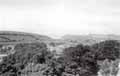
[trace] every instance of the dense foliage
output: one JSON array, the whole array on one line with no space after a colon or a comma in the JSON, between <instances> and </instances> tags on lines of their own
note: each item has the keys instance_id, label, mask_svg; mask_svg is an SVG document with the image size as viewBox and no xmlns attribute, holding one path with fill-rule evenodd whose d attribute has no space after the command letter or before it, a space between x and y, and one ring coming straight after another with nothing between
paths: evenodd
<instances>
[{"instance_id":1,"label":"dense foliage","mask_svg":"<svg viewBox=\"0 0 120 76\"><path fill-rule=\"evenodd\" d=\"M109 73L116 74L117 74L118 70L119 57L120 51L120 44L118 41L114 40L109 40L91 45L86 45L80 44L76 46L67 48L64 49L62 53L58 55L57 52L48 50L46 44L42 43L33 43L19 44L15 45L15 53L8 56L4 58L2 62L0 64L0 76L97 76L97 75L100 70L104 71L101 73L107 74L105 70L107 67L107 69L110 68L109 65L113 68L111 72ZM99 63L102 62L104 63ZM115 70L117 71L114 71Z\"/></svg>"},{"instance_id":2,"label":"dense foliage","mask_svg":"<svg viewBox=\"0 0 120 76\"><path fill-rule=\"evenodd\" d=\"M101 68L99 68L103 65L100 66L98 62L99 61L103 61L107 59L110 61L114 61L113 62L118 59L119 59L120 55L120 43L116 40L107 40L99 43L97 43L93 45L88 46L86 45L81 45L83 44L78 45L75 47L66 48L64 52L64 57L66 58L64 58L67 65L67 68L69 68L69 72L70 70L72 75L74 72L78 72L73 75L75 75L79 74L79 76L93 76L93 75L97 76L98 72ZM119 65L118 63L117 66Z\"/></svg>"},{"instance_id":3,"label":"dense foliage","mask_svg":"<svg viewBox=\"0 0 120 76\"><path fill-rule=\"evenodd\" d=\"M96 54L96 58L99 60L106 60L104 59L114 60L120 57L120 43L116 40L106 40L106 41L98 43L93 45L93 49L95 50Z\"/></svg>"},{"instance_id":4,"label":"dense foliage","mask_svg":"<svg viewBox=\"0 0 120 76\"><path fill-rule=\"evenodd\" d=\"M71 68L70 69L75 71L76 72L77 72L75 75L79 74L79 76L87 76L96 75L98 70L97 62L96 61L94 57L94 51L90 48L92 47L86 46L85 46L81 44L82 45L77 45L76 47L72 47L65 49L64 53L65 57L65 61L67 65L68 64L67 68Z\"/></svg>"},{"instance_id":5,"label":"dense foliage","mask_svg":"<svg viewBox=\"0 0 120 76\"><path fill-rule=\"evenodd\" d=\"M39 61L39 59L43 61L40 61L40 63L46 62L45 61L45 57L47 54L47 48L45 44L41 43L31 43L29 44L17 44L15 47L16 52L15 53L8 56L4 58L3 59L2 63L0 63L0 74L2 74L6 76L13 75L11 76L15 76L20 75L21 72L20 71L25 68L27 64L33 61L34 61L34 56L39 55L43 55L39 57L42 57L38 59L37 59L35 59ZM6 75L7 74L9 75Z\"/></svg>"},{"instance_id":6,"label":"dense foliage","mask_svg":"<svg viewBox=\"0 0 120 76\"><path fill-rule=\"evenodd\" d=\"M100 74L103 76L117 76L119 69L119 64L118 66L119 62L119 59L117 59L114 61L110 61L107 59L105 59L105 60L99 63L100 67L99 75Z\"/></svg>"}]
</instances>

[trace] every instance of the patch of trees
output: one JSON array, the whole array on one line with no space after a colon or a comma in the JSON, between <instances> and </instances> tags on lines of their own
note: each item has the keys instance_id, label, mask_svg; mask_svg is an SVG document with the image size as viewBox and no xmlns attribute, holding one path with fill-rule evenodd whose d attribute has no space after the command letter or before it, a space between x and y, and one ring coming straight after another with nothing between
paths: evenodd
<instances>
[{"instance_id":1,"label":"patch of trees","mask_svg":"<svg viewBox=\"0 0 120 76\"><path fill-rule=\"evenodd\" d=\"M66 68L66 72L70 73L74 75L85 76L96 75L98 70L97 61L96 62L94 52L90 46L85 46L81 44L79 45L75 46L77 47L72 47L65 49L64 54L65 59L64 57L67 67Z\"/></svg>"},{"instance_id":2,"label":"patch of trees","mask_svg":"<svg viewBox=\"0 0 120 76\"><path fill-rule=\"evenodd\" d=\"M16 52L15 53L8 56L4 58L3 59L3 60L0 64L0 75L5 76L3 75L8 76L19 76L21 74L21 70L25 68L28 63L33 62L34 62L34 58L36 56L39 56L39 57L38 59L36 58L35 60L37 61L35 62L41 63L45 63L45 56L46 56L48 52L47 53L47 48L45 44L43 43L32 43L28 44L26 43L24 44L17 44L15 47ZM41 60L40 62L39 62L39 58ZM41 56L38 55L43 55ZM6 75L7 74L9 75Z\"/></svg>"},{"instance_id":3,"label":"patch of trees","mask_svg":"<svg viewBox=\"0 0 120 76\"><path fill-rule=\"evenodd\" d=\"M106 75L109 73L106 73L105 69L108 68L106 65L111 65L113 69L111 70L112 74L117 74L118 70L117 69L119 61L120 53L120 44L118 41L114 40L108 40L92 45L86 45L80 44L76 46L67 48L64 49L62 54L56 57L57 54L54 54L57 52L52 52L48 51L46 44L42 43L38 43L20 44L16 45L15 49L16 51L13 55L9 55L9 56L4 58L2 63L0 63L0 75L5 76L97 76L97 75L100 70L105 71L101 73L105 73L102 75ZM102 62L104 63L99 63ZM103 67L106 66L105 68Z\"/></svg>"},{"instance_id":4,"label":"patch of trees","mask_svg":"<svg viewBox=\"0 0 120 76\"><path fill-rule=\"evenodd\" d=\"M103 60L105 61L100 61L99 66L100 64L100 69L98 73L99 75L106 76L117 76L119 69L119 59L113 60L115 61L110 61L107 59Z\"/></svg>"},{"instance_id":5,"label":"patch of trees","mask_svg":"<svg viewBox=\"0 0 120 76\"><path fill-rule=\"evenodd\" d=\"M98 43L95 44L90 46L84 45L81 44L76 46L77 47L72 47L66 48L63 54L64 54L64 60L66 63L66 73L71 74L75 76L75 75L82 76L97 76L98 71L102 68L99 67L101 67L98 63L98 61L103 61L107 59L112 62L113 61L117 61L115 60L119 59L120 55L120 43L118 41L114 40L109 40L105 41ZM117 65L118 67L118 64Z\"/></svg>"},{"instance_id":6,"label":"patch of trees","mask_svg":"<svg viewBox=\"0 0 120 76\"><path fill-rule=\"evenodd\" d=\"M96 52L96 59L99 60L106 60L104 59L114 60L120 58L120 42L119 42L116 40L108 40L95 44L92 46L94 51Z\"/></svg>"}]
</instances>

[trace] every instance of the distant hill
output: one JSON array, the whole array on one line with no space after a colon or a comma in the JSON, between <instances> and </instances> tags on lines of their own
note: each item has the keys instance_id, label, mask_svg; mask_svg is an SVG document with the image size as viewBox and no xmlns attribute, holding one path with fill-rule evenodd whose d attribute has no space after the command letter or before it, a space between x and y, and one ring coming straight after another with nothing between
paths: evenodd
<instances>
[{"instance_id":1,"label":"distant hill","mask_svg":"<svg viewBox=\"0 0 120 76\"><path fill-rule=\"evenodd\" d=\"M24 43L28 42L26 43L31 42L40 42L38 41L42 42L46 42L51 40L53 39L47 36L41 35L30 33L19 32L11 31L0 31L0 44L14 43Z\"/></svg>"},{"instance_id":2,"label":"distant hill","mask_svg":"<svg viewBox=\"0 0 120 76\"><path fill-rule=\"evenodd\" d=\"M47 36L43 35L41 35L33 33L18 32L14 31L0 31L0 44L7 44L26 43L36 42L40 42L49 43L47 44L51 43L55 43L57 45L69 45L73 44L72 45L81 43L84 44L93 44L101 41L108 40L120 40L120 35L116 35L110 34L106 35L102 34L97 34L81 35L66 35L64 36L60 39L53 39Z\"/></svg>"},{"instance_id":3,"label":"distant hill","mask_svg":"<svg viewBox=\"0 0 120 76\"><path fill-rule=\"evenodd\" d=\"M72 42L80 43L87 44L91 44L102 41L107 40L120 40L120 35L116 35L110 34L106 35L102 34L91 34L87 35L66 35L62 37L62 40Z\"/></svg>"}]
</instances>

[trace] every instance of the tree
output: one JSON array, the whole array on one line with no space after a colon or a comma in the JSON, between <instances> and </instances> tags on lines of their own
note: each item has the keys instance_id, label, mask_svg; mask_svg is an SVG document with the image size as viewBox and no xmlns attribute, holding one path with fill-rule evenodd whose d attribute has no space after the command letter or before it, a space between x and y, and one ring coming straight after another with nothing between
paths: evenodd
<instances>
[{"instance_id":1,"label":"tree","mask_svg":"<svg viewBox=\"0 0 120 76\"><path fill-rule=\"evenodd\" d=\"M92 46L93 49L95 54L95 58L97 61L104 62L99 65L99 63L98 63L100 70L101 74L104 76L109 76L110 74L114 76L116 76L118 71L118 64L119 66L118 61L120 57L120 45L119 41L115 40L107 40L99 43L97 43L93 45Z\"/></svg>"},{"instance_id":2,"label":"tree","mask_svg":"<svg viewBox=\"0 0 120 76\"><path fill-rule=\"evenodd\" d=\"M63 53L64 54L64 58L65 60L64 61L66 62L66 66L68 66L65 68L70 68L71 71L72 69L72 73L74 73L73 70L76 71L74 70L79 70L79 73L77 73L81 76L88 76L92 75L90 76L96 75L97 76L98 69L97 60L96 62L94 55L95 57L94 52L91 48L91 47L86 45L86 46L81 44L79 45L78 45L74 47L70 47L65 49ZM70 65L74 63L75 63L76 68L72 68L70 67L74 65Z\"/></svg>"},{"instance_id":3,"label":"tree","mask_svg":"<svg viewBox=\"0 0 120 76\"><path fill-rule=\"evenodd\" d=\"M118 65L119 67L119 59L118 59L114 61L110 61L107 59L106 58L103 62L102 60L100 64L99 62L100 68L100 69L99 73L103 76L117 76L119 69Z\"/></svg>"},{"instance_id":4,"label":"tree","mask_svg":"<svg viewBox=\"0 0 120 76\"><path fill-rule=\"evenodd\" d=\"M114 60L120 58L120 43L116 40L107 40L102 42L101 42L93 45L93 49L96 53L96 59L99 60L106 60L104 59Z\"/></svg>"}]
</instances>

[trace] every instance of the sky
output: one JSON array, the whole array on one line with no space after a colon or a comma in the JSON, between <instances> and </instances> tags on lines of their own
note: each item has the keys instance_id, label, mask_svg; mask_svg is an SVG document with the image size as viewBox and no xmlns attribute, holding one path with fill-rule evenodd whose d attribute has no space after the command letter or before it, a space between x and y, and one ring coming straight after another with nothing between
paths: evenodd
<instances>
[{"instance_id":1,"label":"sky","mask_svg":"<svg viewBox=\"0 0 120 76\"><path fill-rule=\"evenodd\" d=\"M0 0L0 30L3 31L16 31L33 33L37 33L43 35L47 35L54 38L58 38L66 34L73 34L77 35L86 34L120 34L120 0Z\"/></svg>"}]
</instances>

